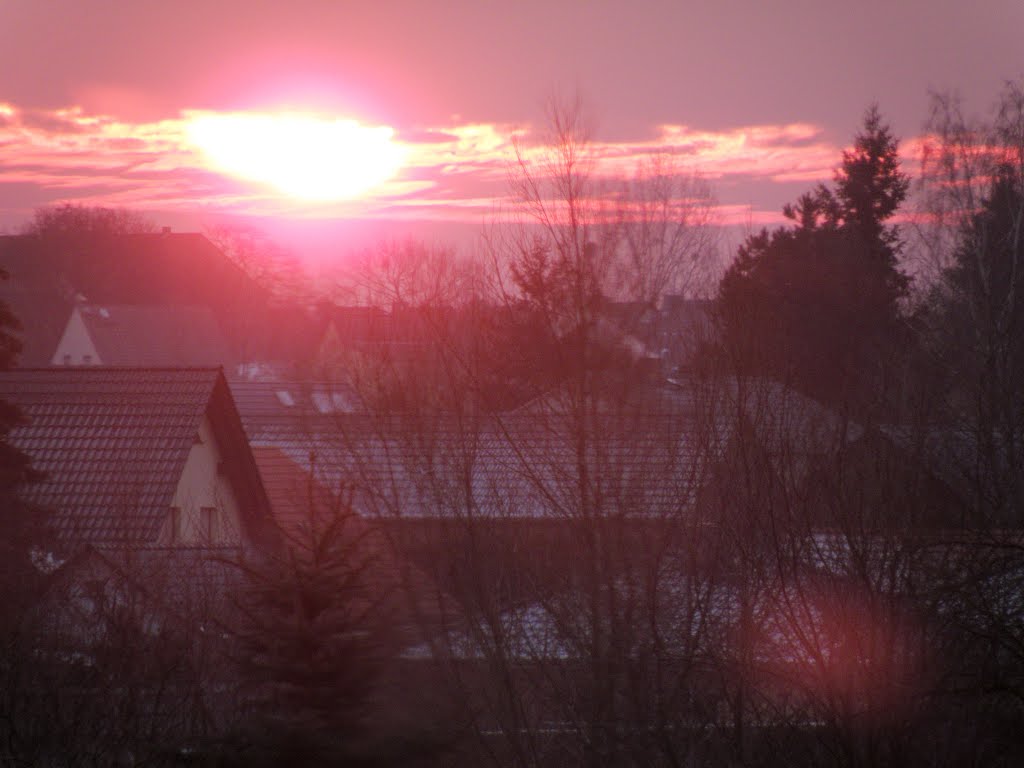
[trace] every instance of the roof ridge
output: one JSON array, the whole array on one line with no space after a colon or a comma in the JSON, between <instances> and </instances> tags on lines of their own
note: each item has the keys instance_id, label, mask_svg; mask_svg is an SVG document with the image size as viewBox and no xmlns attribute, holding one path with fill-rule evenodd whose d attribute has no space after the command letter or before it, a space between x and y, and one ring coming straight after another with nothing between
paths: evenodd
<instances>
[{"instance_id":1,"label":"roof ridge","mask_svg":"<svg viewBox=\"0 0 1024 768\"><path fill-rule=\"evenodd\" d=\"M76 303L76 307L84 307L89 308L93 307L110 308L128 308L137 309L142 308L160 310L199 309L213 311L208 305L201 303L192 304L177 302L126 302L122 301L114 302L90 301Z\"/></svg>"},{"instance_id":2,"label":"roof ridge","mask_svg":"<svg viewBox=\"0 0 1024 768\"><path fill-rule=\"evenodd\" d=\"M223 372L224 366L107 366L103 365L67 366L53 365L49 366L27 367L14 368L1 372L4 375L15 373L62 372L73 371L77 373L94 372L179 372Z\"/></svg>"}]
</instances>

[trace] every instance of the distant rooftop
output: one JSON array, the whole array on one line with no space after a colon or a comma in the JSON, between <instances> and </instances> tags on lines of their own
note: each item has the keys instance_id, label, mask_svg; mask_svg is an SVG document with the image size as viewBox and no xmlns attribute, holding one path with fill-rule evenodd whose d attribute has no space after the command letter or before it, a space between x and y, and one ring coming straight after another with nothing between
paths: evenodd
<instances>
[{"instance_id":1,"label":"distant rooftop","mask_svg":"<svg viewBox=\"0 0 1024 768\"><path fill-rule=\"evenodd\" d=\"M103 365L148 367L215 366L226 365L228 361L227 346L213 312L207 307L189 306L112 305L85 304L78 307L79 311Z\"/></svg>"},{"instance_id":2,"label":"distant rooftop","mask_svg":"<svg viewBox=\"0 0 1024 768\"><path fill-rule=\"evenodd\" d=\"M265 302L269 294L201 233L161 232L123 235L80 241L55 241L29 235L0 236L0 267L10 272L12 285L29 285L78 294L90 302L105 304L162 304L203 305L218 309L227 305Z\"/></svg>"}]
</instances>

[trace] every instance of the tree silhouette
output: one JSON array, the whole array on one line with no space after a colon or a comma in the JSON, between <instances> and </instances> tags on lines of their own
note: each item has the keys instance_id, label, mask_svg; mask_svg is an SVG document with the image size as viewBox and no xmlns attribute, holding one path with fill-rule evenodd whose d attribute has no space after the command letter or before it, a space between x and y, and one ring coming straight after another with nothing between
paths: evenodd
<instances>
[{"instance_id":1,"label":"tree silhouette","mask_svg":"<svg viewBox=\"0 0 1024 768\"><path fill-rule=\"evenodd\" d=\"M367 574L373 559L365 552L366 528L347 507L334 503L317 503L310 492L307 518L294 533L282 532L287 545L279 552L262 555L258 561L239 563L245 580L237 603L238 613L234 635L242 698L251 727L239 736L242 746L238 755L248 765L333 765L359 759L367 744L376 681L380 674L385 645L385 631L380 598L368 587Z\"/></svg>"},{"instance_id":2,"label":"tree silhouette","mask_svg":"<svg viewBox=\"0 0 1024 768\"><path fill-rule=\"evenodd\" d=\"M3 534L0 546L0 576L5 608L11 608L13 604L21 605L24 597L30 592L24 579L38 580L38 573L31 563L31 548L41 535L40 514L19 499L19 490L25 483L38 478L38 474L31 469L31 457L9 443L9 432L22 422L24 417L18 409L10 403L0 400L0 508L3 512L0 522ZM5 303L0 302L0 371L13 367L22 346L12 332L21 325ZM0 269L0 279L7 279L7 274Z\"/></svg>"},{"instance_id":3,"label":"tree silhouette","mask_svg":"<svg viewBox=\"0 0 1024 768\"><path fill-rule=\"evenodd\" d=\"M934 262L944 267L932 296L928 350L944 375L948 422L971 439L973 458L963 469L981 517L999 525L1020 524L1024 498L1024 415L1019 394L1024 384L1024 178L1024 82L1007 82L994 111L984 120L967 120L957 99L947 95L934 95L929 132L934 138L926 150L924 170L926 212L935 225L930 242L937 246Z\"/></svg>"},{"instance_id":4,"label":"tree silhouette","mask_svg":"<svg viewBox=\"0 0 1024 768\"><path fill-rule=\"evenodd\" d=\"M754 234L745 241L719 287L718 305L725 327L728 347L743 370L768 374L792 382L805 391L832 402L867 406L872 390L885 383L886 365L898 327L900 300L908 294L909 278L897 267L902 245L899 229L887 223L907 195L908 179L899 169L898 144L874 107L869 109L851 150L845 152L832 189L822 184L782 210L794 225Z\"/></svg>"},{"instance_id":5,"label":"tree silhouette","mask_svg":"<svg viewBox=\"0 0 1024 768\"><path fill-rule=\"evenodd\" d=\"M32 219L25 228L25 233L54 241L69 240L79 242L93 240L128 234L147 233L155 230L155 225L141 213L127 209L65 203L58 205L35 209Z\"/></svg>"}]
</instances>

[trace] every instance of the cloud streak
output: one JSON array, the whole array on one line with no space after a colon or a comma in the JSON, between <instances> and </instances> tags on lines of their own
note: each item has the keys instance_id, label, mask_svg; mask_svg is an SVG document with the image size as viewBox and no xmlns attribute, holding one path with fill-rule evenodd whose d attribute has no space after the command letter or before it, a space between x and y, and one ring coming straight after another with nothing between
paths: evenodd
<instances>
[{"instance_id":1,"label":"cloud streak","mask_svg":"<svg viewBox=\"0 0 1024 768\"><path fill-rule=\"evenodd\" d=\"M12 201L15 190L32 189L31 199L125 206L144 210L312 218L435 218L476 222L501 202L507 191L507 177L517 144L528 159L539 150L540 133L525 125L472 123L434 126L399 131L395 140L405 153L405 164L397 176L353 200L317 203L294 200L266 186L241 181L218 173L189 139L189 126L210 112L184 111L178 118L147 122L130 122L72 107L47 111L21 109L17 105L0 103L0 199ZM590 147L596 177L608 181L632 175L638 163L657 155L668 155L678 170L696 173L720 187L749 187L800 182L809 184L830 178L842 150L825 139L822 128L804 123L737 127L721 131L698 130L685 125L659 125L650 137L631 141L593 142ZM777 217L777 212L758 210L724 199L719 212L724 221L761 223ZM8 207L8 214L28 215Z\"/></svg>"}]
</instances>

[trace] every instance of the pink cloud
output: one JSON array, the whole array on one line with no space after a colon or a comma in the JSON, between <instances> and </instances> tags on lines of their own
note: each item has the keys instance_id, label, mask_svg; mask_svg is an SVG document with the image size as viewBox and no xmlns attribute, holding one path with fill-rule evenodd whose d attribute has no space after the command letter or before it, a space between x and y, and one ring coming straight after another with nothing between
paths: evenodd
<instances>
[{"instance_id":1,"label":"pink cloud","mask_svg":"<svg viewBox=\"0 0 1024 768\"><path fill-rule=\"evenodd\" d=\"M29 111L12 104L0 104L0 185L29 185L49 199L154 210L303 218L386 217L476 221L499 206L507 196L507 178L517 144L528 163L543 151L536 131L526 125L473 123L427 126L398 133L395 140L405 153L405 165L395 178L376 187L355 201L309 203L290 199L266 187L217 174L189 140L188 125L201 112L184 112L174 119L128 121L74 107L47 111ZM588 149L595 178L608 182L633 175L638 164L660 155L670 157L673 170L694 172L717 185L745 187L828 180L841 155L841 149L825 140L819 126L796 124L743 126L721 131L703 131L683 125L660 125L651 137L635 141L593 142ZM759 210L727 201L718 207L724 222L772 223L779 220L777 211Z\"/></svg>"}]
</instances>

